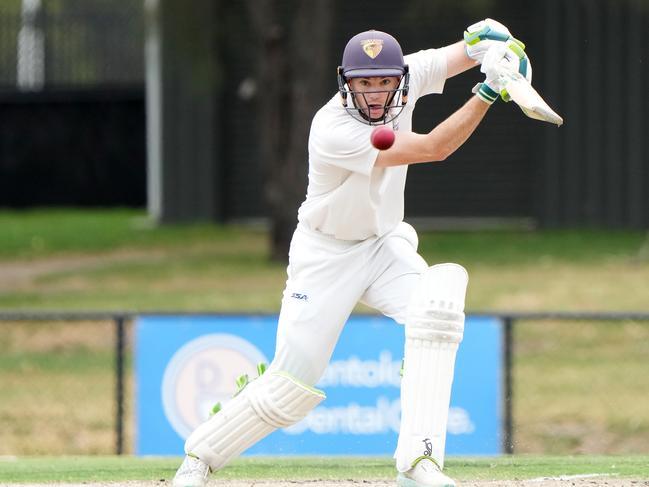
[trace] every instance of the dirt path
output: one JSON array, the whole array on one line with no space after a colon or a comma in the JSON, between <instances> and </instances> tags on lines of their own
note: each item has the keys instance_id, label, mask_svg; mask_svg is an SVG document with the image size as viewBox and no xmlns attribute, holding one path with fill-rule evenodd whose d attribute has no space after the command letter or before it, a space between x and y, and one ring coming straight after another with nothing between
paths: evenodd
<instances>
[{"instance_id":1,"label":"dirt path","mask_svg":"<svg viewBox=\"0 0 649 487\"><path fill-rule=\"evenodd\" d=\"M89 255L84 254L62 255L30 260L22 259L7 261L0 261L0 291L28 288L35 280L48 274L100 268L112 264L133 261L160 259L166 255L163 251L139 250L128 249L109 252L99 252Z\"/></svg>"}]
</instances>

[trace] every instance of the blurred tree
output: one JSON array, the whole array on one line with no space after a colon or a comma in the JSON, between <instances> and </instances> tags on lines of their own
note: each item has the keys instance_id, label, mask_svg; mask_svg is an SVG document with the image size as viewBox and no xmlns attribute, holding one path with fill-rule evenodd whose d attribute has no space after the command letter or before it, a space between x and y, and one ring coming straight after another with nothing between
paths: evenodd
<instances>
[{"instance_id":1,"label":"blurred tree","mask_svg":"<svg viewBox=\"0 0 649 487\"><path fill-rule=\"evenodd\" d=\"M271 259L276 260L286 260L291 237L296 224L297 208L305 196L308 164L307 142L311 119L326 87L328 68L326 61L330 40L331 6L329 0L248 0L247 6L257 38L259 59L258 88L259 124L261 128L260 149L264 174L264 189L271 225Z\"/></svg>"}]
</instances>

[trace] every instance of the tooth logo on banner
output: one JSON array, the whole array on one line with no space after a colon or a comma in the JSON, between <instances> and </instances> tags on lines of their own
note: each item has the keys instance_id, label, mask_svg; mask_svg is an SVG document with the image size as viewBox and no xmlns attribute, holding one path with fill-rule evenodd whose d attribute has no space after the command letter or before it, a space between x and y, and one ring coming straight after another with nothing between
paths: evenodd
<instances>
[{"instance_id":1,"label":"tooth logo on banner","mask_svg":"<svg viewBox=\"0 0 649 487\"><path fill-rule=\"evenodd\" d=\"M223 406L236 391L236 378L245 373L253 379L257 374L257 363L269 363L262 352L250 342L237 336L229 334L208 334L188 342L173 355L164 372L162 383L162 397L165 416L173 428L182 438L186 438L194 429L207 419L213 406L219 401Z\"/></svg>"}]
</instances>

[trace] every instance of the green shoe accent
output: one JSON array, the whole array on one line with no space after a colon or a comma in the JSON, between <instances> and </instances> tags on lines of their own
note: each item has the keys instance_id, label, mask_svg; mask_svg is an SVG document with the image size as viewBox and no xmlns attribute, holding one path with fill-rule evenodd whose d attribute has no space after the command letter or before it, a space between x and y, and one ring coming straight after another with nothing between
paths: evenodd
<instances>
[{"instance_id":1,"label":"green shoe accent","mask_svg":"<svg viewBox=\"0 0 649 487\"><path fill-rule=\"evenodd\" d=\"M442 469L440 465L437 460L436 460L432 457L424 455L422 455L414 460L411 466L411 468L413 468L421 461L425 459L430 461L434 463L439 469L441 471Z\"/></svg>"},{"instance_id":2,"label":"green shoe accent","mask_svg":"<svg viewBox=\"0 0 649 487\"><path fill-rule=\"evenodd\" d=\"M193 458L202 462L199 457L195 454L191 452L185 454L188 455L186 456ZM213 473L212 467L208 465L208 470L210 474ZM204 461L203 463L205 463Z\"/></svg>"}]
</instances>

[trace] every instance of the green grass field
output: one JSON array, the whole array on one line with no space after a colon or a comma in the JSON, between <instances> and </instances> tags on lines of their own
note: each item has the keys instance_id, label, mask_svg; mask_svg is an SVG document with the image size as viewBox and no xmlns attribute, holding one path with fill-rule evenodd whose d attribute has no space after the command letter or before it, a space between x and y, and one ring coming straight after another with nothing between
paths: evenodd
<instances>
[{"instance_id":1,"label":"green grass field","mask_svg":"<svg viewBox=\"0 0 649 487\"><path fill-rule=\"evenodd\" d=\"M466 458L449 458L445 471L459 481L494 480L517 480L550 477L597 474L609 476L640 479L649 477L649 457L643 456L610 457L598 456L557 457L516 456L512 457ZM172 478L180 461L178 458L84 457L44 457L0 460L0 481L20 483L33 482L84 482L142 480L158 481ZM392 480L395 475L394 464L391 458L320 457L290 458L246 457L236 460L214 476L224 480L268 479L279 480L358 480Z\"/></svg>"},{"instance_id":2,"label":"green grass field","mask_svg":"<svg viewBox=\"0 0 649 487\"><path fill-rule=\"evenodd\" d=\"M285 264L268 262L267 233L259 228L202 224L156 228L148 223L142 212L130 210L90 211L37 210L0 213L0 310L147 310L276 312L285 280ZM595 323L581 322L521 322L515 327L514 384L515 451L533 454L618 454L649 453L649 380L645 370L649 351L649 324L638 322ZM649 311L649 247L645 232L606 232L589 230L573 231L514 231L420 232L420 252L430 263L452 261L463 263L471 275L466 311ZM112 335L111 323L4 323L0 337L0 381L3 390L0 405L0 455L110 454L114 450ZM129 382L127 408L127 448L133 437L133 385Z\"/></svg>"},{"instance_id":3,"label":"green grass field","mask_svg":"<svg viewBox=\"0 0 649 487\"><path fill-rule=\"evenodd\" d=\"M156 227L150 225L142 212L131 210L92 211L42 210L0 213L0 309L93 309L251 311L277 311L285 279L285 264L268 262L268 237L263 229L238 226L197 225ZM644 232L570 231L538 231L420 232L420 252L430 264L447 261L463 263L471 275L467 300L467 310L559 310L598 311L649 310L649 240Z\"/></svg>"}]
</instances>

